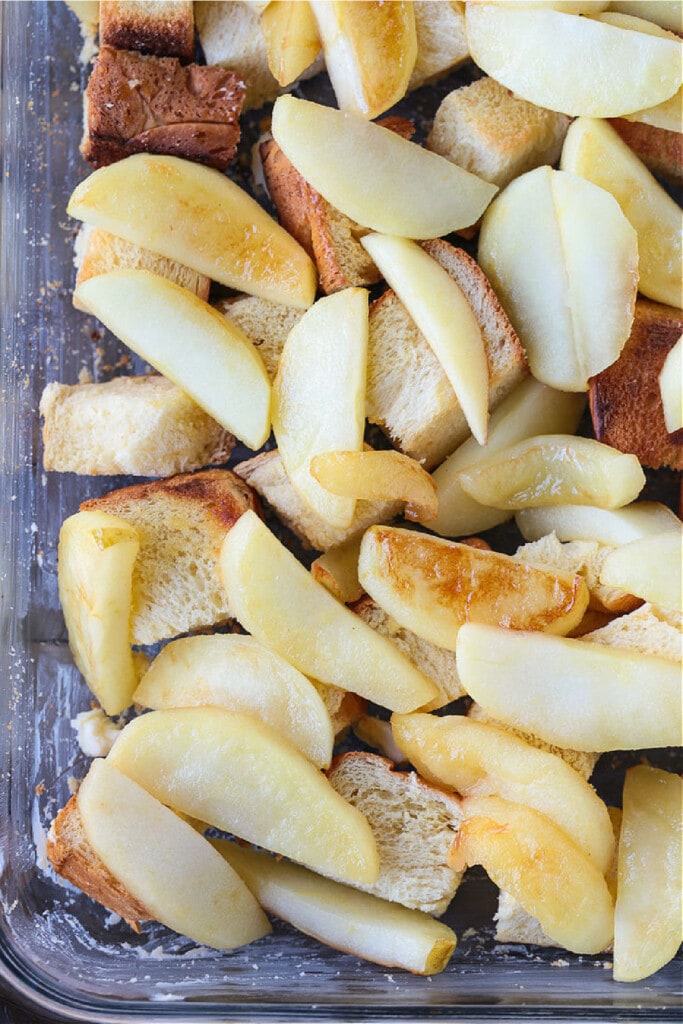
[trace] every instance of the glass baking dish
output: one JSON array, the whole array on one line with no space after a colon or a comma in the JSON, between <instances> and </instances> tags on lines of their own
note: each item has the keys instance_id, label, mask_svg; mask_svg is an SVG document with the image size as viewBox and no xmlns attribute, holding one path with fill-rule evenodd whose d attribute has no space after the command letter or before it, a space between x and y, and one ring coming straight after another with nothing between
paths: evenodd
<instances>
[{"instance_id":1,"label":"glass baking dish","mask_svg":"<svg viewBox=\"0 0 683 1024\"><path fill-rule=\"evenodd\" d=\"M495 888L475 870L463 885L446 918L461 938L449 968L433 978L415 977L338 954L276 921L273 936L232 954L215 954L151 924L139 935L52 875L45 862L45 839L50 820L69 797L71 780L84 776L88 763L80 752L69 719L90 706L90 696L71 661L57 599L56 544L61 519L77 510L79 503L124 481L42 473L37 408L42 388L50 379L74 383L82 370L105 380L126 365L124 353L71 305L73 225L64 213L69 193L86 172L78 153L83 75L78 59L81 41L76 21L63 3L10 3L2 6L2 115L3 131L1 423L0 459L1 585L0 700L0 983L14 1000L51 1020L124 1021L135 1019L201 1021L585 1019L679 1020L680 963L673 963L643 983L619 986L612 981L610 956L580 957L560 951L494 944ZM671 475L663 482L672 501L676 482Z\"/></svg>"}]
</instances>

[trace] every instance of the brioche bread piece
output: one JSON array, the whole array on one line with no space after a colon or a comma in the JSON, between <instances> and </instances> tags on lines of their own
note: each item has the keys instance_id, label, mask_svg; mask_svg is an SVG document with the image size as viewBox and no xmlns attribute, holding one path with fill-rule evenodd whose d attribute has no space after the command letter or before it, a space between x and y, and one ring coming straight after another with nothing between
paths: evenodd
<instances>
[{"instance_id":1,"label":"brioche bread piece","mask_svg":"<svg viewBox=\"0 0 683 1024\"><path fill-rule=\"evenodd\" d=\"M559 158L564 137L571 121L567 116L537 106L519 98L492 78L483 77L470 85L453 90L441 101L427 143L427 147L476 175L503 188L514 178L544 164L554 165Z\"/></svg>"},{"instance_id":2,"label":"brioche bread piece","mask_svg":"<svg viewBox=\"0 0 683 1024\"><path fill-rule=\"evenodd\" d=\"M269 68L266 46L260 27L260 15L256 5L240 2L216 2L205 0L195 6L196 25L204 55L208 64L221 66L237 73L246 84L245 109L257 108L275 99L279 91L279 85Z\"/></svg>"},{"instance_id":3,"label":"brioche bread piece","mask_svg":"<svg viewBox=\"0 0 683 1024\"><path fill-rule=\"evenodd\" d=\"M493 919L496 924L495 938L497 942L503 943L526 944L548 947L554 947L558 944L545 933L539 921L530 914L508 893L503 890L499 890L498 907Z\"/></svg>"},{"instance_id":4,"label":"brioche bread piece","mask_svg":"<svg viewBox=\"0 0 683 1024\"><path fill-rule=\"evenodd\" d=\"M57 383L48 384L41 397L40 412L43 418L44 470L91 475L109 475L120 474L149 477L166 477L226 462L236 442L234 437L226 431L177 386L160 375L121 377L105 383L84 383L70 386Z\"/></svg>"},{"instance_id":5,"label":"brioche bread piece","mask_svg":"<svg viewBox=\"0 0 683 1024\"><path fill-rule=\"evenodd\" d=\"M235 73L218 66L182 65L176 58L148 56L103 46L95 63L86 88L84 136L80 148L82 156L95 168L107 165L133 153L144 152L182 157L222 170L232 161L240 135L239 119L245 94L244 84Z\"/></svg>"},{"instance_id":6,"label":"brioche bread piece","mask_svg":"<svg viewBox=\"0 0 683 1024\"><path fill-rule=\"evenodd\" d=\"M675 185L681 185L683 181L683 134L641 122L635 122L620 118L607 119L623 140L647 166L653 174Z\"/></svg>"},{"instance_id":7,"label":"brioche bread piece","mask_svg":"<svg viewBox=\"0 0 683 1024\"><path fill-rule=\"evenodd\" d=\"M600 441L623 452L635 454L643 466L655 469L666 467L683 471L683 430L670 435L666 429L659 380L664 360L683 332L683 311L641 298L636 302L634 320L630 336L617 361L589 381L589 402L595 437Z\"/></svg>"},{"instance_id":8,"label":"brioche bread piece","mask_svg":"<svg viewBox=\"0 0 683 1024\"><path fill-rule=\"evenodd\" d=\"M209 278L174 260L155 253L102 229L83 224L76 237L74 260L77 270L75 288L91 277L121 269L142 269L151 271L191 291L204 301L208 300L211 282ZM74 293L74 307L80 308Z\"/></svg>"},{"instance_id":9,"label":"brioche bread piece","mask_svg":"<svg viewBox=\"0 0 683 1024\"><path fill-rule=\"evenodd\" d=\"M233 299L220 300L216 305L217 309L240 327L257 348L271 380L275 377L281 353L288 335L292 329L302 318L304 311L254 296L246 296Z\"/></svg>"},{"instance_id":10,"label":"brioche bread piece","mask_svg":"<svg viewBox=\"0 0 683 1024\"><path fill-rule=\"evenodd\" d=\"M397 448L421 462L428 469L434 468L469 436L469 427L453 390L435 354L393 291L387 290L370 308L366 410L368 419L382 427ZM528 372L526 357L518 338L483 272L471 257L443 240L438 239L424 243L423 248L444 267L463 291L480 326L489 365L490 393L489 406L492 411Z\"/></svg>"},{"instance_id":11,"label":"brioche bread piece","mask_svg":"<svg viewBox=\"0 0 683 1024\"><path fill-rule=\"evenodd\" d=\"M306 506L288 479L278 451L274 449L237 464L234 471L261 495L275 511L283 523L305 544L319 551L324 551L364 532L370 525L389 522L403 510L404 502L357 500L353 522L348 529L342 530L329 525Z\"/></svg>"},{"instance_id":12,"label":"brioche bread piece","mask_svg":"<svg viewBox=\"0 0 683 1024\"><path fill-rule=\"evenodd\" d=\"M321 697L330 716L335 737L339 739L346 733L347 729L361 718L367 710L367 700L356 694L331 684L325 684L311 678L312 683Z\"/></svg>"},{"instance_id":13,"label":"brioche bread piece","mask_svg":"<svg viewBox=\"0 0 683 1024\"><path fill-rule=\"evenodd\" d=\"M130 522L140 533L140 549L134 565L132 587L131 640L133 644L148 645L189 631L203 629L228 621L231 614L217 568L220 551L227 532L248 508L259 511L258 501L250 487L228 470L215 469L122 488L84 502L79 508L108 512Z\"/></svg>"},{"instance_id":14,"label":"brioche bread piece","mask_svg":"<svg viewBox=\"0 0 683 1024\"><path fill-rule=\"evenodd\" d=\"M99 27L100 45L162 56L172 56L188 62L193 59L195 50L193 4L190 0L101 0L100 5Z\"/></svg>"},{"instance_id":15,"label":"brioche bread piece","mask_svg":"<svg viewBox=\"0 0 683 1024\"><path fill-rule=\"evenodd\" d=\"M681 663L683 659L683 636L680 619L675 623L659 609L648 602L628 614L618 617L608 624L585 635L584 639L617 647L633 649L641 653L657 655Z\"/></svg>"},{"instance_id":16,"label":"brioche bread piece","mask_svg":"<svg viewBox=\"0 0 683 1024\"><path fill-rule=\"evenodd\" d=\"M446 865L448 853L462 820L459 797L440 790L413 772L396 772L392 762L377 755L353 751L335 758L327 774L330 782L337 792L365 815L376 839L380 862L379 878L372 886L357 886L391 901L438 916L445 912L463 876Z\"/></svg>"},{"instance_id":17,"label":"brioche bread piece","mask_svg":"<svg viewBox=\"0 0 683 1024\"><path fill-rule=\"evenodd\" d=\"M408 92L438 78L463 63L470 56L465 29L465 4L456 0L415 0L413 5L417 42L417 58L408 86Z\"/></svg>"},{"instance_id":18,"label":"brioche bread piece","mask_svg":"<svg viewBox=\"0 0 683 1024\"><path fill-rule=\"evenodd\" d=\"M85 66L90 63L97 51L96 37L98 33L99 15L99 0L65 0L66 4L74 13L79 21L83 43L79 58L80 62Z\"/></svg>"}]
</instances>

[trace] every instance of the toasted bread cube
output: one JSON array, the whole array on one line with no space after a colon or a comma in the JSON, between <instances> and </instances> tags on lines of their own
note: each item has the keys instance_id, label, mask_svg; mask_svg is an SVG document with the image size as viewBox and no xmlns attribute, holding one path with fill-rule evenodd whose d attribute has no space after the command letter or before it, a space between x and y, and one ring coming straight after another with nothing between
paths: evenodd
<instances>
[{"instance_id":1,"label":"toasted bread cube","mask_svg":"<svg viewBox=\"0 0 683 1024\"><path fill-rule=\"evenodd\" d=\"M190 0L100 0L100 45L162 56L175 56L187 62L193 60L195 50L193 4Z\"/></svg>"}]
</instances>

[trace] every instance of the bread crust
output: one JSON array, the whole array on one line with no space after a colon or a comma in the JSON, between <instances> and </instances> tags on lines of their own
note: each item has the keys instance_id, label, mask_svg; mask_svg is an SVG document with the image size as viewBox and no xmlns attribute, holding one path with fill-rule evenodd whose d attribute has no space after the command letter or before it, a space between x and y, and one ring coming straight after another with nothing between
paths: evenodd
<instances>
[{"instance_id":1,"label":"bread crust","mask_svg":"<svg viewBox=\"0 0 683 1024\"><path fill-rule=\"evenodd\" d=\"M193 59L195 50L193 4L188 0L161 0L156 2L129 0L100 0L99 45L161 56L174 56L188 63Z\"/></svg>"}]
</instances>

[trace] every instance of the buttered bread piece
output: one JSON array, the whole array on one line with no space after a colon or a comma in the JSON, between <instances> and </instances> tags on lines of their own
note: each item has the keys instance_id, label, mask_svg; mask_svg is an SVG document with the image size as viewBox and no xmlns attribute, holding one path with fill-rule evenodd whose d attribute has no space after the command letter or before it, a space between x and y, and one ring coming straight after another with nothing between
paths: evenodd
<instances>
[{"instance_id":1,"label":"buttered bread piece","mask_svg":"<svg viewBox=\"0 0 683 1024\"><path fill-rule=\"evenodd\" d=\"M100 0L99 34L101 46L109 46L124 50L132 50L156 55L177 57L186 62L193 60L195 50L193 4L190 0Z\"/></svg>"}]
</instances>

